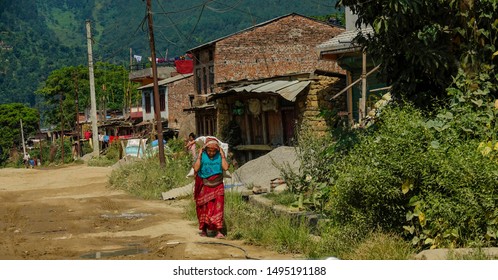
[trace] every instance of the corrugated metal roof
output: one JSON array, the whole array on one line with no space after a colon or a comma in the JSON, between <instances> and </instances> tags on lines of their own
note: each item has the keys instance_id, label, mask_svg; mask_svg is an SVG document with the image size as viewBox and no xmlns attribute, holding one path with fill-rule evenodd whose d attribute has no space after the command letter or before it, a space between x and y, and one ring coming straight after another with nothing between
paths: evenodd
<instances>
[{"instance_id":1,"label":"corrugated metal roof","mask_svg":"<svg viewBox=\"0 0 498 280\"><path fill-rule=\"evenodd\" d=\"M367 28L347 31L344 32L321 44L316 47L321 52L327 52L329 53L334 52L349 51L354 48L359 46L354 42L355 37L360 33L364 35L373 34L374 32L372 27L365 27Z\"/></svg>"},{"instance_id":2,"label":"corrugated metal roof","mask_svg":"<svg viewBox=\"0 0 498 280\"><path fill-rule=\"evenodd\" d=\"M194 74L181 74L162 80L158 81L158 86L161 86L167 84L172 83L176 81L191 77ZM145 85L138 88L140 90L149 88L153 88L153 83L151 83L146 85Z\"/></svg>"},{"instance_id":3,"label":"corrugated metal roof","mask_svg":"<svg viewBox=\"0 0 498 280\"><path fill-rule=\"evenodd\" d=\"M184 112L193 111L199 111L203 110L214 109L214 104L210 104L206 103L201 105L188 108L184 108L183 110Z\"/></svg>"},{"instance_id":4,"label":"corrugated metal roof","mask_svg":"<svg viewBox=\"0 0 498 280\"><path fill-rule=\"evenodd\" d=\"M280 81L271 81L243 86L239 87L235 87L220 93L210 96L208 100L214 100L235 93L272 93L277 94L281 96L285 99L292 102L296 100L297 95L303 91L311 82L309 80L303 81L296 80L292 81Z\"/></svg>"}]
</instances>

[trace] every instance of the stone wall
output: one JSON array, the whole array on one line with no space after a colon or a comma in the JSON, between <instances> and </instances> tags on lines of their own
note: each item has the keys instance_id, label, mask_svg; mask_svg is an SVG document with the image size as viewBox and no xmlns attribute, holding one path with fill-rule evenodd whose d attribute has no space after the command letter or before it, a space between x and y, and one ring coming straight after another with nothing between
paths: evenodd
<instances>
[{"instance_id":1,"label":"stone wall","mask_svg":"<svg viewBox=\"0 0 498 280\"><path fill-rule=\"evenodd\" d=\"M332 101L329 99L346 86L345 78L322 76L317 76L312 80L308 94L301 94L296 101L296 105L298 113L298 125L312 127L318 134L322 134L330 130L330 128L336 125L336 123L320 115L322 111L332 112L333 111L347 111L346 100L346 95L344 94Z\"/></svg>"},{"instance_id":2,"label":"stone wall","mask_svg":"<svg viewBox=\"0 0 498 280\"><path fill-rule=\"evenodd\" d=\"M216 136L221 137L221 133L225 126L227 125L231 118L231 114L229 110L228 99L226 98L221 98L216 101L217 113L217 124L218 131L217 129L218 135Z\"/></svg>"}]
</instances>

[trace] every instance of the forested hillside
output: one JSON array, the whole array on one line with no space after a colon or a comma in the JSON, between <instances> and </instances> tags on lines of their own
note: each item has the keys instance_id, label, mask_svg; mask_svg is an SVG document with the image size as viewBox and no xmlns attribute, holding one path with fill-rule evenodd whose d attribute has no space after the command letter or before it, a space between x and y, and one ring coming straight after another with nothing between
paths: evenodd
<instances>
[{"instance_id":1,"label":"forested hillside","mask_svg":"<svg viewBox=\"0 0 498 280\"><path fill-rule=\"evenodd\" d=\"M87 64L87 53L85 21L91 19L94 42L94 60L128 66L130 51L145 58L150 55L145 14L145 0L83 0L79 1L65 0L1 0L0 5L0 104L19 102L32 106L36 105L34 92L53 70L66 66ZM153 0L154 27L157 57L172 57L182 55L188 49L264 21L293 12L308 16L322 16L335 13L334 0L179 0L171 1Z\"/></svg>"}]
</instances>

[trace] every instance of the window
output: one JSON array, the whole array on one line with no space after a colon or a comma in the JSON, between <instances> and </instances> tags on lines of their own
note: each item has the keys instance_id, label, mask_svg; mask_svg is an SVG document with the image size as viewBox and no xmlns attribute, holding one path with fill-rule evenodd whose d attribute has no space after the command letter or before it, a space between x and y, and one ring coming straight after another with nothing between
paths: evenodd
<instances>
[{"instance_id":1,"label":"window","mask_svg":"<svg viewBox=\"0 0 498 280\"><path fill-rule=\"evenodd\" d=\"M214 89L214 66L209 66L209 78L210 92L213 93Z\"/></svg>"},{"instance_id":2,"label":"window","mask_svg":"<svg viewBox=\"0 0 498 280\"><path fill-rule=\"evenodd\" d=\"M200 94L202 93L202 82L201 73L201 69L196 69L196 83L197 93Z\"/></svg>"},{"instance_id":3,"label":"window","mask_svg":"<svg viewBox=\"0 0 498 280\"><path fill-rule=\"evenodd\" d=\"M166 99L165 88L161 88L163 89L160 89L159 93L160 101L160 111L162 112L166 110Z\"/></svg>"},{"instance_id":4,"label":"window","mask_svg":"<svg viewBox=\"0 0 498 280\"><path fill-rule=\"evenodd\" d=\"M145 108L146 113L151 113L151 93L150 91L146 91L144 94Z\"/></svg>"},{"instance_id":5,"label":"window","mask_svg":"<svg viewBox=\"0 0 498 280\"><path fill-rule=\"evenodd\" d=\"M207 91L207 84L208 80L206 68L205 66L203 69L203 84L204 94L205 94L209 93Z\"/></svg>"}]
</instances>

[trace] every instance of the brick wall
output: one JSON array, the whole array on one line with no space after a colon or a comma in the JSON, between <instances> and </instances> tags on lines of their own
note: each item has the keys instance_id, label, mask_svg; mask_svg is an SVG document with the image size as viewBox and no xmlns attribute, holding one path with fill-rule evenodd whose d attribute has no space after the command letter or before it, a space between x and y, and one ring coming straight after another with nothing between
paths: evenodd
<instances>
[{"instance_id":1,"label":"brick wall","mask_svg":"<svg viewBox=\"0 0 498 280\"><path fill-rule=\"evenodd\" d=\"M252 80L295 73L312 72L317 69L331 72L344 73L335 61L320 61L315 49L317 45L344 31L342 28L334 27L297 15L291 15L262 26L228 37L217 42L214 57L215 83L221 83L242 80Z\"/></svg>"},{"instance_id":2,"label":"brick wall","mask_svg":"<svg viewBox=\"0 0 498 280\"><path fill-rule=\"evenodd\" d=\"M195 132L195 123L194 114L187 112L182 111L185 108L191 108L190 104L189 95L193 93L193 83L194 79L192 75L191 77L187 78L168 84L168 126L171 128L180 129L179 136L181 137L187 135L191 132Z\"/></svg>"}]
</instances>

